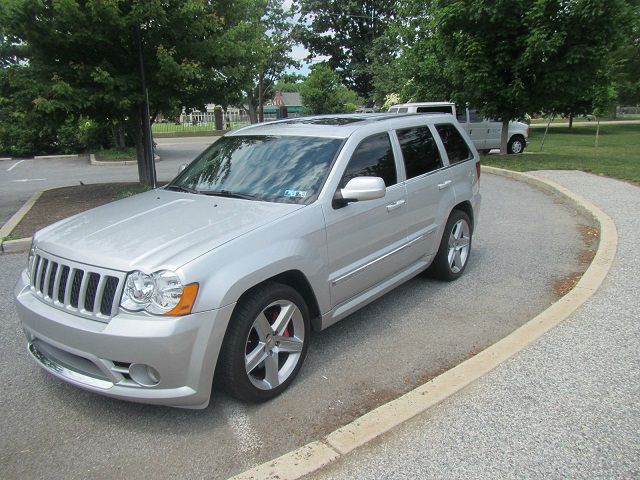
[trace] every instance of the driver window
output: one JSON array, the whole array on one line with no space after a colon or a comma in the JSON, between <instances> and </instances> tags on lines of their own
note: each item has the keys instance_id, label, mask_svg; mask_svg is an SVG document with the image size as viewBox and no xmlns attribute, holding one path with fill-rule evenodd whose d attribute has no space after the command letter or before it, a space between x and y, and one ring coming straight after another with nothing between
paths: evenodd
<instances>
[{"instance_id":1,"label":"driver window","mask_svg":"<svg viewBox=\"0 0 640 480\"><path fill-rule=\"evenodd\" d=\"M339 188L344 188L350 179L360 176L368 176L381 177L384 181L386 186L388 187L397 183L397 176L395 162L389 136L385 131L366 138L358 145L353 154L339 184Z\"/></svg>"},{"instance_id":2,"label":"driver window","mask_svg":"<svg viewBox=\"0 0 640 480\"><path fill-rule=\"evenodd\" d=\"M474 109L469 109L469 121L473 123L477 123L482 122L485 120L478 110Z\"/></svg>"}]
</instances>

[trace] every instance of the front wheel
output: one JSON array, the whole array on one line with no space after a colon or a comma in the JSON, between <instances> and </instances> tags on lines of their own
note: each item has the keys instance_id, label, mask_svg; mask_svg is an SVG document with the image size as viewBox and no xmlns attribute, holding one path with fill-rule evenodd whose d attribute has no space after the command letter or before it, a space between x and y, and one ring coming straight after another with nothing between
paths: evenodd
<instances>
[{"instance_id":1,"label":"front wheel","mask_svg":"<svg viewBox=\"0 0 640 480\"><path fill-rule=\"evenodd\" d=\"M291 384L303 364L307 351L310 333L310 317L307 305L301 295L291 287L277 283L269 283L255 289L239 302L232 316L221 352L219 372L223 379L224 388L234 397L248 402L263 402L277 396Z\"/></svg>"},{"instance_id":2,"label":"front wheel","mask_svg":"<svg viewBox=\"0 0 640 480\"><path fill-rule=\"evenodd\" d=\"M442 280L449 281L455 280L461 276L467 264L471 249L472 235L472 229L470 220L467 214L460 210L453 210L447 222L440 244L438 251L429 271L433 276Z\"/></svg>"},{"instance_id":3,"label":"front wheel","mask_svg":"<svg viewBox=\"0 0 640 480\"><path fill-rule=\"evenodd\" d=\"M523 137L519 135L514 135L509 141L507 147L508 154L520 154L524 151L525 147L525 141Z\"/></svg>"}]
</instances>

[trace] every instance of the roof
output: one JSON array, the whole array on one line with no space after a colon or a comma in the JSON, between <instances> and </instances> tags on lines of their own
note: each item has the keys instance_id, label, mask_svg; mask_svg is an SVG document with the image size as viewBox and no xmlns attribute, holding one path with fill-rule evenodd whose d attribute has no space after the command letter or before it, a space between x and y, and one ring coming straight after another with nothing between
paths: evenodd
<instances>
[{"instance_id":1,"label":"roof","mask_svg":"<svg viewBox=\"0 0 640 480\"><path fill-rule=\"evenodd\" d=\"M393 126L397 124L402 124L407 117L423 119L427 116L437 118L442 117L451 120L451 115L438 113L417 115L413 113L405 114L388 113L351 114L323 115L287 119L271 122L256 124L241 128L229 133L228 135L292 135L343 138L349 137L354 132L364 127L384 121L388 122Z\"/></svg>"},{"instance_id":2,"label":"roof","mask_svg":"<svg viewBox=\"0 0 640 480\"><path fill-rule=\"evenodd\" d=\"M428 102L411 102L393 105L389 108L406 107L432 106L451 105L456 105L452 102L446 101L432 101Z\"/></svg>"}]
</instances>

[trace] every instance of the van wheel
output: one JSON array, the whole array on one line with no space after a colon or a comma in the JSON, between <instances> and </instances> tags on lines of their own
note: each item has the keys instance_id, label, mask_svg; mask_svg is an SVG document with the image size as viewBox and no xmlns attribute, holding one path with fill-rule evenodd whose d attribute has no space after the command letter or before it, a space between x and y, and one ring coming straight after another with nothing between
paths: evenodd
<instances>
[{"instance_id":1,"label":"van wheel","mask_svg":"<svg viewBox=\"0 0 640 480\"><path fill-rule=\"evenodd\" d=\"M525 141L523 137L519 135L515 135L509 140L507 148L508 154L520 154L524 151L525 147Z\"/></svg>"},{"instance_id":2,"label":"van wheel","mask_svg":"<svg viewBox=\"0 0 640 480\"><path fill-rule=\"evenodd\" d=\"M472 237L472 229L470 220L468 216L465 212L456 209L452 211L445 227L438 251L434 260L428 271L433 277L447 281L451 281L455 280L461 276L467 264L471 249Z\"/></svg>"},{"instance_id":3,"label":"van wheel","mask_svg":"<svg viewBox=\"0 0 640 480\"><path fill-rule=\"evenodd\" d=\"M293 381L303 364L308 348L310 332L310 316L308 308L302 296L295 290L289 286L277 283L268 283L253 290L239 302L234 311L228 327L220 356L219 372L225 388L229 394L238 399L250 402L263 402L271 399L283 392Z\"/></svg>"}]
</instances>

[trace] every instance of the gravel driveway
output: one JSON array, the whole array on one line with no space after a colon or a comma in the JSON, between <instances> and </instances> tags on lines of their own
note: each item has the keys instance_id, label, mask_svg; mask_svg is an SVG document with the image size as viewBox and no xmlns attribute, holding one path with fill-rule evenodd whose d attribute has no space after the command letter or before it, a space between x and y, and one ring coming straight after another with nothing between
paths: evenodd
<instances>
[{"instance_id":1,"label":"gravel driveway","mask_svg":"<svg viewBox=\"0 0 640 480\"><path fill-rule=\"evenodd\" d=\"M24 478L71 479L96 478L225 478L316 439L370 409L414 387L496 341L547 307L556 297L553 286L581 268L580 258L584 245L577 227L586 221L555 198L519 182L490 175L482 175L483 208L470 262L464 277L453 283L440 283L419 276L326 331L314 335L306 363L293 387L275 400L264 405L243 405L215 391L212 403L205 411L191 411L131 404L102 397L74 388L41 371L28 356L12 302L13 285L26 260L24 255L0 255L0 357L0 475L3 479Z\"/></svg>"},{"instance_id":2,"label":"gravel driveway","mask_svg":"<svg viewBox=\"0 0 640 480\"><path fill-rule=\"evenodd\" d=\"M414 419L372 444L354 452L312 478L324 480L354 478L362 479L455 478L493 479L550 478L640 478L640 318L638 312L640 257L638 253L640 230L640 188L627 183L580 172L542 171L534 174L557 182L591 201L613 218L618 230L619 240L617 256L610 272L599 291L567 320L516 356L471 386L425 414Z\"/></svg>"}]
</instances>

